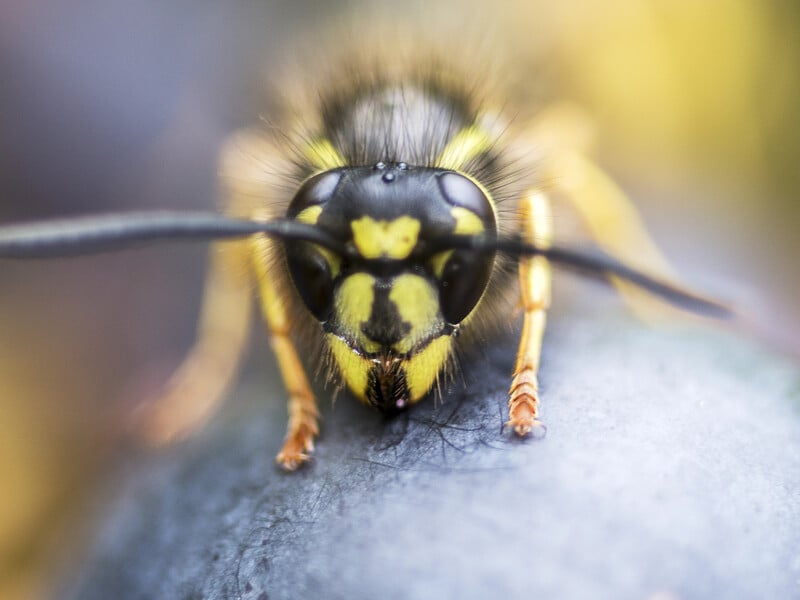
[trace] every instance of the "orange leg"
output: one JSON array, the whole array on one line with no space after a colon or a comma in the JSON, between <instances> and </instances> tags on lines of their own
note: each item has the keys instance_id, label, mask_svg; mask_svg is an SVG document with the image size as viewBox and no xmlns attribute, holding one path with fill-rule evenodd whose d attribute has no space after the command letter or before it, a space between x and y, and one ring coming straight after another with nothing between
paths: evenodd
<instances>
[{"instance_id":1,"label":"orange leg","mask_svg":"<svg viewBox=\"0 0 800 600\"><path fill-rule=\"evenodd\" d=\"M519 273L521 299L524 311L523 326L512 383L509 392L509 419L505 425L512 427L518 435L523 436L535 429L544 428L538 418L539 397L538 374L543 336L546 322L546 311L550 305L551 275L549 262L543 257L539 256L520 260ZM552 222L547 198L541 192L532 192L520 201L524 240L546 247L552 240Z\"/></svg>"},{"instance_id":2,"label":"orange leg","mask_svg":"<svg viewBox=\"0 0 800 600\"><path fill-rule=\"evenodd\" d=\"M228 242L212 246L210 267L205 289L196 343L183 363L170 380L164 395L153 404L146 407L135 424L144 438L150 443L158 445L181 439L204 424L220 405L229 386L235 377L248 339L251 314L250 281L247 260L247 244Z\"/></svg>"},{"instance_id":3,"label":"orange leg","mask_svg":"<svg viewBox=\"0 0 800 600\"><path fill-rule=\"evenodd\" d=\"M269 276L267 266L271 252L271 242L262 235L252 240L252 257L258 281L262 314L267 324L271 346L276 356L281 374L288 393L288 411L289 417L286 437L283 446L275 461L286 470L294 470L309 460L314 447L314 440L319 431L318 423L319 413L315 398L291 337L291 323L283 301L273 281Z\"/></svg>"}]
</instances>

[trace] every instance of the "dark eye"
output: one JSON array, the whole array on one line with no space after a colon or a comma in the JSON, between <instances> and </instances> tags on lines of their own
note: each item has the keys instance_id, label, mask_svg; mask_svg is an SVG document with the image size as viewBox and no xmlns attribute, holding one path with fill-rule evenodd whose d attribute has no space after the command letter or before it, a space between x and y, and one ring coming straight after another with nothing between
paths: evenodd
<instances>
[{"instance_id":1,"label":"dark eye","mask_svg":"<svg viewBox=\"0 0 800 600\"><path fill-rule=\"evenodd\" d=\"M286 217L295 218L306 209L314 206L323 205L333 196L340 181L342 176L341 170L334 170L321 173L310 178L302 184L289 206Z\"/></svg>"},{"instance_id":2,"label":"dark eye","mask_svg":"<svg viewBox=\"0 0 800 600\"><path fill-rule=\"evenodd\" d=\"M475 214L485 225L487 232L494 231L496 226L493 208L491 203L482 190L470 178L455 172L444 172L437 177L441 194L450 205L466 209Z\"/></svg>"},{"instance_id":3,"label":"dark eye","mask_svg":"<svg viewBox=\"0 0 800 600\"><path fill-rule=\"evenodd\" d=\"M333 282L332 267L329 261L336 259L325 254L313 245L305 242L295 242L286 244L286 253L289 272L294 285L306 306L319 322L327 321L330 317L333 297Z\"/></svg>"},{"instance_id":4,"label":"dark eye","mask_svg":"<svg viewBox=\"0 0 800 600\"><path fill-rule=\"evenodd\" d=\"M439 283L440 295L440 303L443 316L448 323L457 324L466 318L479 301L488 283L491 273L494 260L494 254L480 253L472 251L459 251L454 252L445 264Z\"/></svg>"},{"instance_id":5,"label":"dark eye","mask_svg":"<svg viewBox=\"0 0 800 600\"><path fill-rule=\"evenodd\" d=\"M329 320L332 309L333 289L333 272L338 269L339 257L327 250L306 242L290 242L285 245L289 273L296 289L310 312L321 322ZM287 212L288 217L310 224L316 224L324 206L334 194L341 178L341 171L329 171L312 177L301 186L291 203Z\"/></svg>"},{"instance_id":6,"label":"dark eye","mask_svg":"<svg viewBox=\"0 0 800 600\"><path fill-rule=\"evenodd\" d=\"M443 267L440 278L440 300L443 317L451 324L457 324L469 315L482 296L490 278L494 260L494 253L479 252L464 250L454 250ZM496 224L492 204L480 187L467 177L455 172L446 172L438 176L439 189L445 200L454 208L451 212L456 220L455 232L461 234L496 234Z\"/></svg>"}]
</instances>

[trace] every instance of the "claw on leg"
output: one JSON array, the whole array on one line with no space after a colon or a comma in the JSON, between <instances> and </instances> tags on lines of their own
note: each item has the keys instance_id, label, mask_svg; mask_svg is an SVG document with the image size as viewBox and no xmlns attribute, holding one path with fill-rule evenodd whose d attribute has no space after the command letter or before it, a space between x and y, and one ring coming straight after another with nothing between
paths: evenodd
<instances>
[{"instance_id":1,"label":"claw on leg","mask_svg":"<svg viewBox=\"0 0 800 600\"><path fill-rule=\"evenodd\" d=\"M297 397L293 396L289 398L290 414L290 420L286 437L282 448L276 458L276 462L279 466L288 471L293 471L311 459L311 454L314 449L314 440L319 431L318 422L318 414L313 396L309 397Z\"/></svg>"},{"instance_id":2,"label":"claw on leg","mask_svg":"<svg viewBox=\"0 0 800 600\"><path fill-rule=\"evenodd\" d=\"M293 432L287 437L281 450L276 458L276 463L285 470L292 472L311 459L311 454L314 449L314 439L317 432L305 426Z\"/></svg>"},{"instance_id":3,"label":"claw on leg","mask_svg":"<svg viewBox=\"0 0 800 600\"><path fill-rule=\"evenodd\" d=\"M544 425L537 419L539 402L536 375L531 369L525 369L514 378L510 391L509 408L509 419L504 425L512 428L518 436L525 436L532 432L544 432Z\"/></svg>"}]
</instances>

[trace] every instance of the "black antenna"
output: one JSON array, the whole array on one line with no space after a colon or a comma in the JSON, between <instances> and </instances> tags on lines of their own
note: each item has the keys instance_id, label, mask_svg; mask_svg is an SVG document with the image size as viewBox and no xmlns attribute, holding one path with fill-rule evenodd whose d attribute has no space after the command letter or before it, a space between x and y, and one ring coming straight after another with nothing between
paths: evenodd
<instances>
[{"instance_id":1,"label":"black antenna","mask_svg":"<svg viewBox=\"0 0 800 600\"><path fill-rule=\"evenodd\" d=\"M344 252L344 245L318 227L290 220L277 220L266 222L232 219L212 212L152 211L81 217L0 226L0 258L49 258L82 255L120 250L136 244L177 240L203 240L241 238L259 233L285 240L296 240L312 242L339 253Z\"/></svg>"},{"instance_id":2,"label":"black antenna","mask_svg":"<svg viewBox=\"0 0 800 600\"><path fill-rule=\"evenodd\" d=\"M442 238L436 241L436 248L453 248L472 249L478 251L495 251L519 258L523 256L542 256L558 265L578 272L584 275L607 280L611 277L621 278L657 296L678 307L694 312L717 318L731 318L735 314L732 308L722 303L636 269L599 250L587 251L552 245L546 247L529 244L514 236L499 237L455 235Z\"/></svg>"},{"instance_id":3,"label":"black antenna","mask_svg":"<svg viewBox=\"0 0 800 600\"><path fill-rule=\"evenodd\" d=\"M304 241L320 245L342 256L351 256L354 249L317 226L286 219L264 222L228 218L213 212L151 211L71 218L0 226L0 258L47 258L75 256L119 250L141 243L189 240L233 239L262 234L285 241ZM483 252L500 252L515 257L541 255L561 266L575 270L585 275L606 279L613 276L626 280L684 309L720 318L733 316L733 311L723 304L637 270L604 253L583 251L557 246L544 247L525 243L518 237L502 237L451 235L441 237L425 245L425 252L429 254L448 249L465 249Z\"/></svg>"}]
</instances>

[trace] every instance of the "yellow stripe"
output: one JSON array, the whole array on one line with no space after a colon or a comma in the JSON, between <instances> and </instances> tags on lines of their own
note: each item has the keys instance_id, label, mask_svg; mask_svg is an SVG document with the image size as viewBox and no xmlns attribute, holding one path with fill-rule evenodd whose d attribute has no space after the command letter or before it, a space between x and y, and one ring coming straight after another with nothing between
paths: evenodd
<instances>
[{"instance_id":1,"label":"yellow stripe","mask_svg":"<svg viewBox=\"0 0 800 600\"><path fill-rule=\"evenodd\" d=\"M325 138L321 138L312 142L304 149L303 154L305 158L312 165L321 171L325 171L346 166L346 162L344 158L329 139Z\"/></svg>"},{"instance_id":2,"label":"yellow stripe","mask_svg":"<svg viewBox=\"0 0 800 600\"><path fill-rule=\"evenodd\" d=\"M369 371L372 366L372 362L356 352L347 344L343 340L332 334L326 334L326 338L332 354L347 385L354 395L364 402L367 398L368 378Z\"/></svg>"},{"instance_id":3,"label":"yellow stripe","mask_svg":"<svg viewBox=\"0 0 800 600\"><path fill-rule=\"evenodd\" d=\"M392 284L388 299L395 304L402 320L410 325L410 330L400 341L393 345L394 350L402 354L410 352L418 343L427 338L441 326L440 307L438 294L435 288L424 278L417 275L403 274L396 277Z\"/></svg>"},{"instance_id":4,"label":"yellow stripe","mask_svg":"<svg viewBox=\"0 0 800 600\"><path fill-rule=\"evenodd\" d=\"M421 224L418 220L408 216L403 216L391 221L377 221L368 216L365 216L351 223L351 228L353 232L353 241L360 254L367 259L373 259L382 257L401 260L407 258L417 243Z\"/></svg>"},{"instance_id":5,"label":"yellow stripe","mask_svg":"<svg viewBox=\"0 0 800 600\"><path fill-rule=\"evenodd\" d=\"M443 275L443 269L454 252L453 250L447 250L434 255L431 260L430 264L436 278L441 279Z\"/></svg>"},{"instance_id":6,"label":"yellow stripe","mask_svg":"<svg viewBox=\"0 0 800 600\"><path fill-rule=\"evenodd\" d=\"M339 273L341 266L341 258L337 255L329 250L317 244L312 244L317 252L321 254L327 263L331 272L331 276L335 278ZM315 226L323 209L321 205L315 205L307 208L300 212L295 218L297 221Z\"/></svg>"},{"instance_id":7,"label":"yellow stripe","mask_svg":"<svg viewBox=\"0 0 800 600\"><path fill-rule=\"evenodd\" d=\"M362 331L362 326L369 321L373 307L375 278L366 273L359 272L348 276L341 283L335 297L335 313L338 317L339 323L343 331L353 338L363 351L370 353L378 351L379 345L367 337Z\"/></svg>"},{"instance_id":8,"label":"yellow stripe","mask_svg":"<svg viewBox=\"0 0 800 600\"><path fill-rule=\"evenodd\" d=\"M482 233L485 229L482 221L474 212L462 207L455 207L450 210L451 214L456 221L454 232L455 234L468 235Z\"/></svg>"},{"instance_id":9,"label":"yellow stripe","mask_svg":"<svg viewBox=\"0 0 800 600\"><path fill-rule=\"evenodd\" d=\"M492 143L487 133L476 125L471 125L461 130L447 145L436 160L436 166L444 169L461 170L475 157L487 151L491 148Z\"/></svg>"},{"instance_id":10,"label":"yellow stripe","mask_svg":"<svg viewBox=\"0 0 800 600\"><path fill-rule=\"evenodd\" d=\"M415 402L425 396L433 385L446 363L452 343L452 337L444 335L435 339L426 347L407 361L406 372L406 380L410 395L410 401Z\"/></svg>"},{"instance_id":11,"label":"yellow stripe","mask_svg":"<svg viewBox=\"0 0 800 600\"><path fill-rule=\"evenodd\" d=\"M323 209L321 205L315 205L307 208L301 211L295 218L297 221L308 224L312 225L316 225L318 219Z\"/></svg>"},{"instance_id":12,"label":"yellow stripe","mask_svg":"<svg viewBox=\"0 0 800 600\"><path fill-rule=\"evenodd\" d=\"M346 331L354 334L360 332L361 326L369 320L374 300L374 289L375 279L367 273L359 272L344 278L336 294L335 303L335 311L339 317L340 323Z\"/></svg>"}]
</instances>

